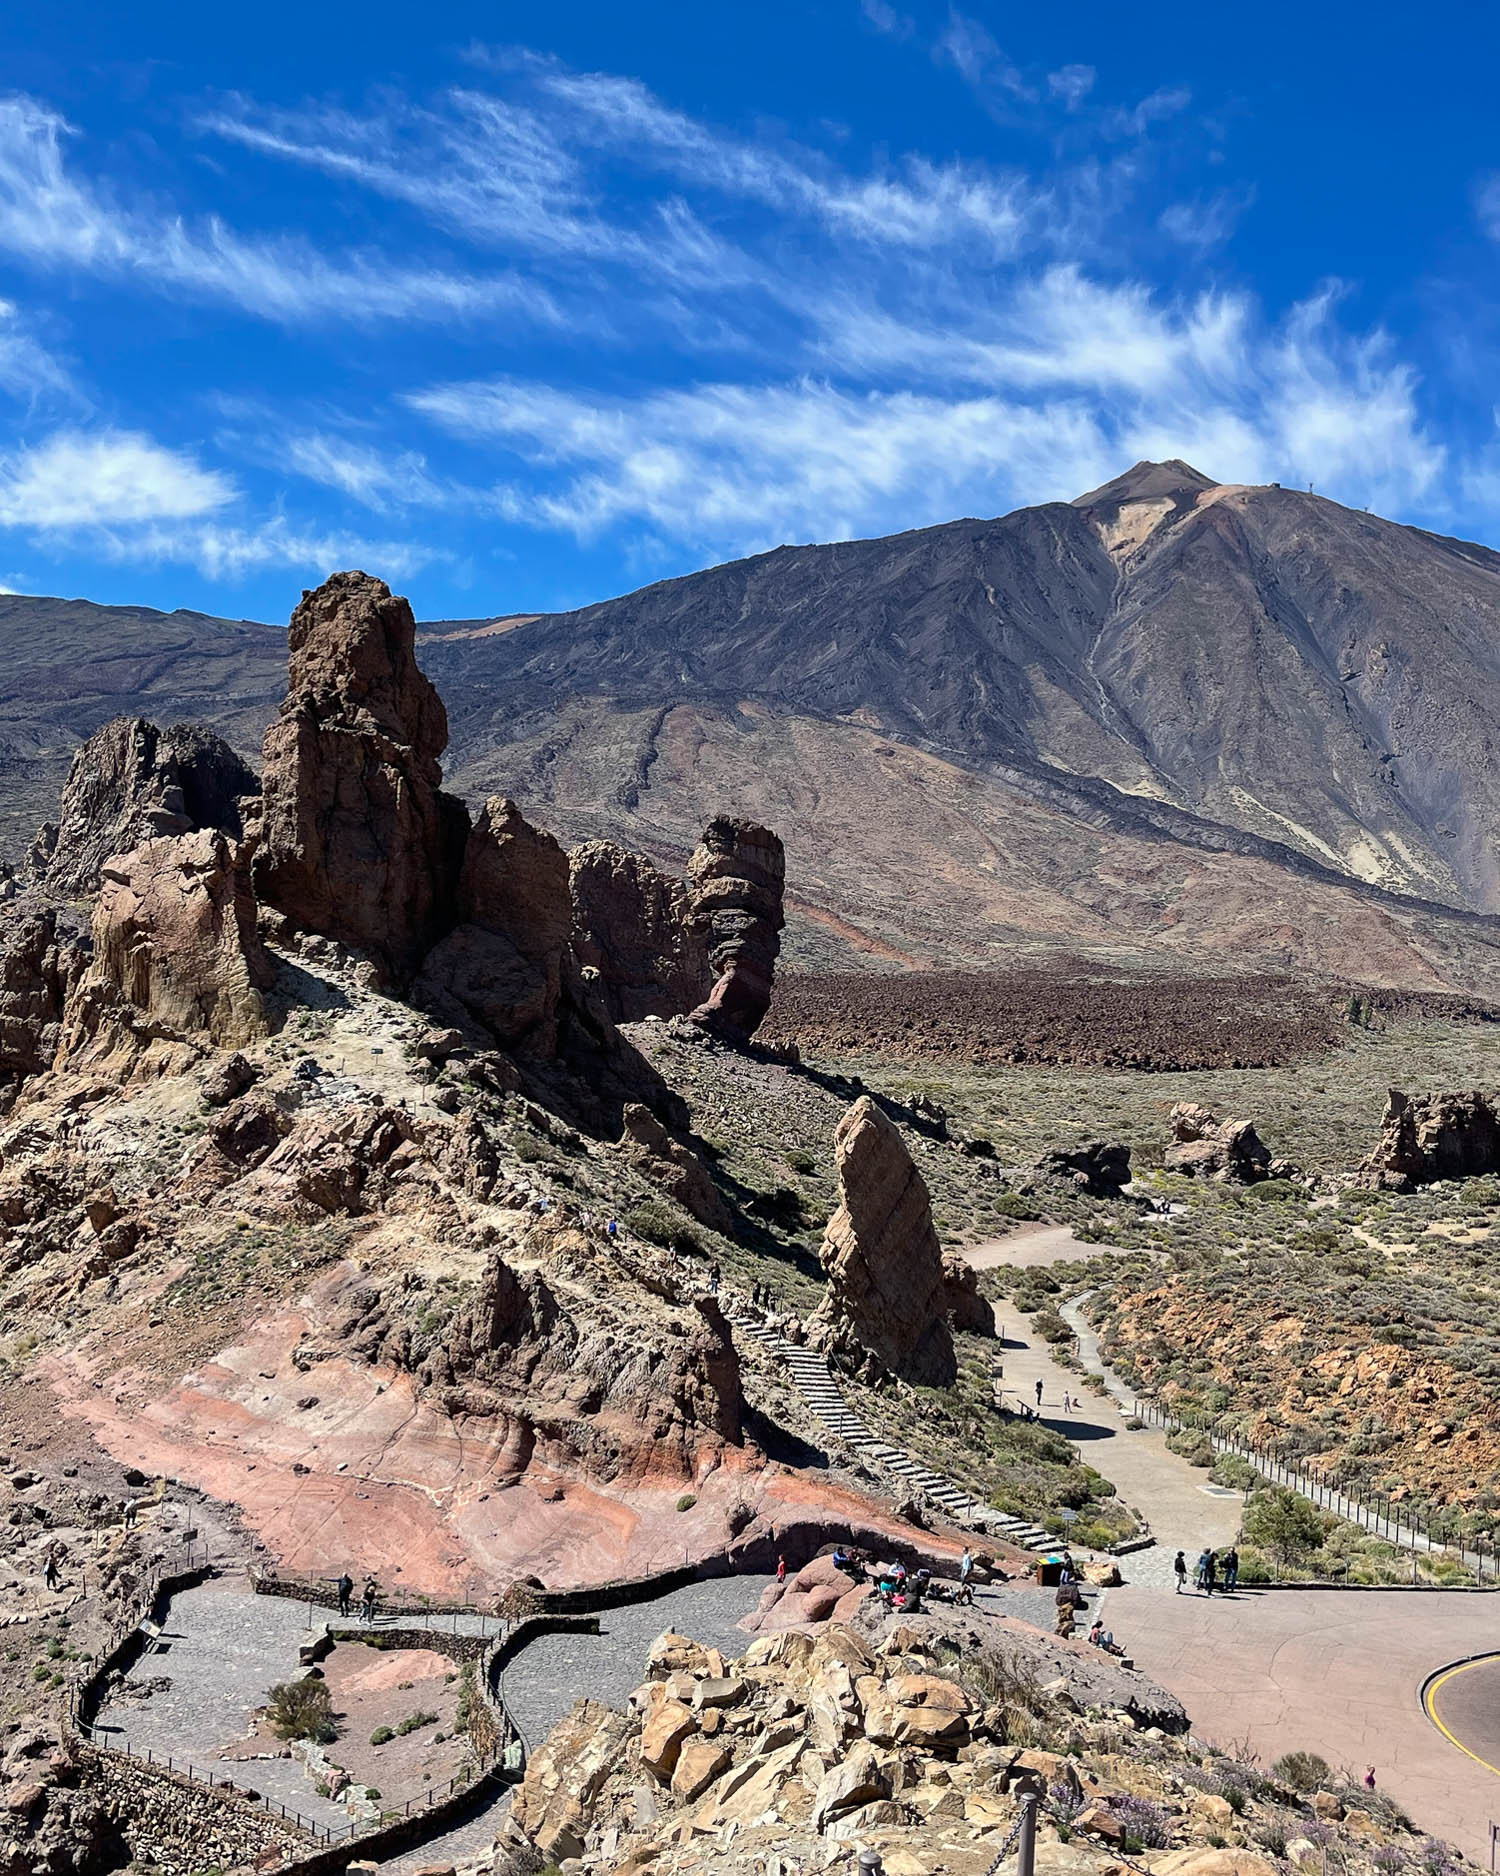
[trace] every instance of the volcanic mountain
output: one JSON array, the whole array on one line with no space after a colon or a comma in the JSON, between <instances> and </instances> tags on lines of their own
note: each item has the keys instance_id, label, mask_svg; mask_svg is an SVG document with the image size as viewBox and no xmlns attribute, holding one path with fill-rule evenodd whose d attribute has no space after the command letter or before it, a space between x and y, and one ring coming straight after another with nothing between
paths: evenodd
<instances>
[{"instance_id":1,"label":"volcanic mountain","mask_svg":"<svg viewBox=\"0 0 1500 1876\"><path fill-rule=\"evenodd\" d=\"M447 697L454 736L448 783L470 797L510 793L572 839L606 834L680 862L714 802L729 799L783 833L788 852L790 958L805 963L990 964L1014 951L1083 951L1138 961L1270 963L1401 983L1500 990L1500 773L1500 553L1383 520L1299 490L1218 484L1183 462L1145 463L1079 499L872 540L778 549L568 613L433 624L422 635L422 662ZM111 714L137 707L163 719L177 699L249 749L279 681L279 633L184 615L128 615L55 602L6 599L8 637L43 607L53 651L46 670L14 665L0 735L18 753L63 746ZM74 694L59 685L59 641L69 632Z\"/></svg>"}]
</instances>

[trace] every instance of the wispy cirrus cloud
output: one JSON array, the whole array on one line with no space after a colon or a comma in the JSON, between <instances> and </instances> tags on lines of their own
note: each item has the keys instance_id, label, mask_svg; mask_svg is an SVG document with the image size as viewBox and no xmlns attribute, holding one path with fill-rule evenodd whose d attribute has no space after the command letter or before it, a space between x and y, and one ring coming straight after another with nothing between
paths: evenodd
<instances>
[{"instance_id":1,"label":"wispy cirrus cloud","mask_svg":"<svg viewBox=\"0 0 1500 1876\"><path fill-rule=\"evenodd\" d=\"M43 269L63 268L101 277L129 276L152 290L227 302L258 317L294 324L316 319L362 324L394 319L472 318L509 313L549 319L554 311L545 290L515 278L392 265L380 256L353 254L332 261L305 235L246 238L211 215L195 225L169 209L116 203L105 189L71 173L64 154L75 133L62 116L26 96L0 100L0 249Z\"/></svg>"}]
</instances>

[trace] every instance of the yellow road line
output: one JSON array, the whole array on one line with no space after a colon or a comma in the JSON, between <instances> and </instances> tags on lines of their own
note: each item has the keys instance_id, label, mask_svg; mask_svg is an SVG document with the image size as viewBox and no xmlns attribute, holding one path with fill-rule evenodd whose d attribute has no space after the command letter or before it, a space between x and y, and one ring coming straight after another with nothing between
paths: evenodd
<instances>
[{"instance_id":1,"label":"yellow road line","mask_svg":"<svg viewBox=\"0 0 1500 1876\"><path fill-rule=\"evenodd\" d=\"M1463 1663L1444 1671L1428 1684L1423 1696L1423 1704L1429 1718L1442 1734L1461 1752L1493 1774L1500 1778L1500 1768L1481 1757L1455 1737L1436 1711L1436 1697L1440 1689L1451 1680L1477 1667L1495 1665L1500 1656L1487 1655L1474 1660Z\"/></svg>"}]
</instances>

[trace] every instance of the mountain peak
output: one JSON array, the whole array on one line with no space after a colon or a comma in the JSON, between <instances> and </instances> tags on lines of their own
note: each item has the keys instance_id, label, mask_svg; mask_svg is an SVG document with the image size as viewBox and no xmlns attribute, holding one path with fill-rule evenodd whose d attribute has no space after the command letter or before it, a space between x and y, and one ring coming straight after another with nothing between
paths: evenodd
<instances>
[{"instance_id":1,"label":"mountain peak","mask_svg":"<svg viewBox=\"0 0 1500 1876\"><path fill-rule=\"evenodd\" d=\"M1103 485L1076 498L1070 505L1083 509L1120 505L1126 502L1186 496L1192 498L1205 491L1219 486L1214 480L1180 459L1171 459L1164 462L1140 461L1127 471Z\"/></svg>"}]
</instances>

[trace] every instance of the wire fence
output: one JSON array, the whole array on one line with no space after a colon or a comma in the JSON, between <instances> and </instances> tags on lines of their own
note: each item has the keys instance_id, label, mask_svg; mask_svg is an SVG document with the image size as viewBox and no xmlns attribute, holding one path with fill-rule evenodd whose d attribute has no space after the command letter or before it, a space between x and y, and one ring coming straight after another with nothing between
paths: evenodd
<instances>
[{"instance_id":1,"label":"wire fence","mask_svg":"<svg viewBox=\"0 0 1500 1876\"><path fill-rule=\"evenodd\" d=\"M1287 1487L1320 1507L1403 1550L1453 1556L1473 1570L1479 1583L1500 1581L1500 1561L1495 1547L1474 1539L1467 1542L1444 1519L1426 1517L1414 1508L1309 1463L1297 1463L1283 1451L1250 1440L1237 1431L1223 1432L1208 1410L1170 1410L1159 1402L1132 1395L1131 1408L1136 1419L1172 1432L1201 1434L1217 1453L1238 1457L1270 1483Z\"/></svg>"}]
</instances>

